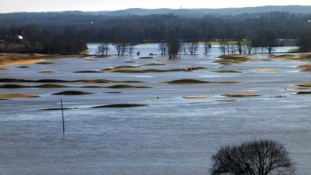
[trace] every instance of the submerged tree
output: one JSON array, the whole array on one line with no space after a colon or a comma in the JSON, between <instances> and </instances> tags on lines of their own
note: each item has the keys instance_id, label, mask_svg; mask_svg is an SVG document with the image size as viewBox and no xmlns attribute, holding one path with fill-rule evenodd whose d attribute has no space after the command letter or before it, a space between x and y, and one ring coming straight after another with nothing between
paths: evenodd
<instances>
[{"instance_id":1,"label":"submerged tree","mask_svg":"<svg viewBox=\"0 0 311 175\"><path fill-rule=\"evenodd\" d=\"M212 158L212 162L211 175L292 175L294 172L294 166L289 157L288 154L283 145L275 141L267 140L258 140L260 141L245 142L240 145L236 146L228 146L220 148L216 154Z\"/></svg>"},{"instance_id":2,"label":"submerged tree","mask_svg":"<svg viewBox=\"0 0 311 175\"><path fill-rule=\"evenodd\" d=\"M103 56L103 55L107 55L108 54L109 46L108 44L104 43L105 44L100 44L97 48L97 54L99 54Z\"/></svg>"},{"instance_id":3,"label":"submerged tree","mask_svg":"<svg viewBox=\"0 0 311 175\"><path fill-rule=\"evenodd\" d=\"M163 41L159 43L159 50L161 51L161 55L166 55L167 49L167 43Z\"/></svg>"},{"instance_id":4,"label":"submerged tree","mask_svg":"<svg viewBox=\"0 0 311 175\"><path fill-rule=\"evenodd\" d=\"M181 44L179 40L177 39L170 39L166 41L168 42L167 43L169 58L176 58L181 48Z\"/></svg>"},{"instance_id":5,"label":"submerged tree","mask_svg":"<svg viewBox=\"0 0 311 175\"><path fill-rule=\"evenodd\" d=\"M198 50L199 43L195 41L193 42L189 42L188 45L188 49L191 55L195 55Z\"/></svg>"},{"instance_id":6,"label":"submerged tree","mask_svg":"<svg viewBox=\"0 0 311 175\"><path fill-rule=\"evenodd\" d=\"M305 32L300 38L299 43L298 41L299 48L301 52L306 52L311 51L311 32L309 31L307 32Z\"/></svg>"}]
</instances>

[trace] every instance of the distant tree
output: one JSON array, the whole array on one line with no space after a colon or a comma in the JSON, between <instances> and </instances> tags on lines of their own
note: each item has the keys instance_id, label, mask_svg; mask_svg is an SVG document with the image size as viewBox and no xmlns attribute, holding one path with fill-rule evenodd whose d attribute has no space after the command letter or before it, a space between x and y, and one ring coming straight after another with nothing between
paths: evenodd
<instances>
[{"instance_id":1,"label":"distant tree","mask_svg":"<svg viewBox=\"0 0 311 175\"><path fill-rule=\"evenodd\" d=\"M204 42L203 46L204 48L204 54L207 55L211 47L211 44L209 42L205 41Z\"/></svg>"},{"instance_id":2,"label":"distant tree","mask_svg":"<svg viewBox=\"0 0 311 175\"><path fill-rule=\"evenodd\" d=\"M129 44L128 45L128 51L129 55L132 55L134 53L135 49L135 44L131 43Z\"/></svg>"},{"instance_id":3,"label":"distant tree","mask_svg":"<svg viewBox=\"0 0 311 175\"><path fill-rule=\"evenodd\" d=\"M231 54L235 54L236 52L237 46L236 48L236 43L232 42L229 42L228 45L228 54L231 53Z\"/></svg>"},{"instance_id":4,"label":"distant tree","mask_svg":"<svg viewBox=\"0 0 311 175\"><path fill-rule=\"evenodd\" d=\"M108 54L109 46L108 44L104 43L105 44L100 44L97 48L97 54L103 55L107 55Z\"/></svg>"},{"instance_id":5,"label":"distant tree","mask_svg":"<svg viewBox=\"0 0 311 175\"><path fill-rule=\"evenodd\" d=\"M267 29L269 30L265 30L263 33L262 37L264 46L265 46L268 51L269 54L271 54L275 46L276 48L277 44L276 39L276 34L275 30L271 29Z\"/></svg>"},{"instance_id":6,"label":"distant tree","mask_svg":"<svg viewBox=\"0 0 311 175\"><path fill-rule=\"evenodd\" d=\"M181 46L181 42L177 39L170 39L166 41L168 42L167 43L169 58L176 58L180 50Z\"/></svg>"},{"instance_id":7,"label":"distant tree","mask_svg":"<svg viewBox=\"0 0 311 175\"><path fill-rule=\"evenodd\" d=\"M199 44L197 43L199 42L193 41L195 42L191 42L187 43L187 46L189 51L191 55L195 55L198 49Z\"/></svg>"},{"instance_id":8,"label":"distant tree","mask_svg":"<svg viewBox=\"0 0 311 175\"><path fill-rule=\"evenodd\" d=\"M229 41L225 39L221 39L223 40L219 40L220 52L221 50L222 54L224 54L225 55L228 50Z\"/></svg>"},{"instance_id":9,"label":"distant tree","mask_svg":"<svg viewBox=\"0 0 311 175\"><path fill-rule=\"evenodd\" d=\"M187 42L181 42L181 51L185 56L187 53Z\"/></svg>"},{"instance_id":10,"label":"distant tree","mask_svg":"<svg viewBox=\"0 0 311 175\"><path fill-rule=\"evenodd\" d=\"M250 40L246 40L243 45L244 45L244 48L245 46L244 52L248 52L246 53L250 54L252 53L252 41Z\"/></svg>"},{"instance_id":11,"label":"distant tree","mask_svg":"<svg viewBox=\"0 0 311 175\"><path fill-rule=\"evenodd\" d=\"M260 140L258 141L246 142L236 146L228 146L220 148L216 154L212 156L212 163L211 174L214 175L293 175L295 169L293 164L290 159L286 150L283 145L275 141L267 140Z\"/></svg>"},{"instance_id":12,"label":"distant tree","mask_svg":"<svg viewBox=\"0 0 311 175\"><path fill-rule=\"evenodd\" d=\"M167 51L168 47L166 42L163 41L159 43L159 50L161 51L161 55L166 55L167 53Z\"/></svg>"},{"instance_id":13,"label":"distant tree","mask_svg":"<svg viewBox=\"0 0 311 175\"><path fill-rule=\"evenodd\" d=\"M236 47L239 54L242 54L243 50L242 46L243 48L243 39L241 34L237 34L236 37Z\"/></svg>"},{"instance_id":14,"label":"distant tree","mask_svg":"<svg viewBox=\"0 0 311 175\"><path fill-rule=\"evenodd\" d=\"M128 44L124 43L115 43L114 46L116 48L118 56L122 55L123 56L128 49Z\"/></svg>"},{"instance_id":15,"label":"distant tree","mask_svg":"<svg viewBox=\"0 0 311 175\"><path fill-rule=\"evenodd\" d=\"M307 32L306 32L303 34L301 36L298 43L299 48L301 52L306 52L311 51L311 32L309 31Z\"/></svg>"}]
</instances>

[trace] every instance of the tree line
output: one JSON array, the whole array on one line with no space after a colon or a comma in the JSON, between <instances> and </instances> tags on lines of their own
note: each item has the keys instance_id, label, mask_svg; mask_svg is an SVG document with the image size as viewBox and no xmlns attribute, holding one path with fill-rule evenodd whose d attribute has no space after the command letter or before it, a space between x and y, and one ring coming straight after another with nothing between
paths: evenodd
<instances>
[{"instance_id":1,"label":"tree line","mask_svg":"<svg viewBox=\"0 0 311 175\"><path fill-rule=\"evenodd\" d=\"M130 16L112 17L100 15L80 14L71 13L65 14L50 13L52 14L14 14L0 15L0 40L9 41L5 48L10 48L9 42L13 35L23 35L24 38L23 43L26 49L48 53L72 54L77 53L86 48L86 43L93 42L113 43L119 46L118 53L122 54L122 46L144 42L166 42L179 41L180 49L184 47L183 42L194 46L199 42L206 43L207 47L210 41L219 41L222 47L223 53L231 53L233 48L230 44L230 41L237 41L238 47L234 47L235 51L239 53L244 53L249 52L248 47L250 40L253 47L259 47L266 48L270 53L272 48L279 44L276 40L286 41L291 40L298 40L310 35L311 27L311 15L301 14L292 14L285 12L271 12L269 13L249 14L230 16L206 16L199 18L177 16L169 14L165 15ZM311 46L305 46L302 50L309 50ZM300 44L307 44L307 42L300 42ZM194 49L191 53L196 53ZM174 48L166 48L172 50ZM32 19L27 22L27 19Z\"/></svg>"}]
</instances>

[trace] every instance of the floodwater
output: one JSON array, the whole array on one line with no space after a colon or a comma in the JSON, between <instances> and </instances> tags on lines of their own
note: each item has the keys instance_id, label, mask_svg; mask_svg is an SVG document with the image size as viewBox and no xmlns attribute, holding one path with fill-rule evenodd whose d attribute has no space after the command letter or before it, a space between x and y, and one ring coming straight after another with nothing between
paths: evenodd
<instances>
[{"instance_id":1,"label":"floodwater","mask_svg":"<svg viewBox=\"0 0 311 175\"><path fill-rule=\"evenodd\" d=\"M19 65L7 66L10 70L0 72L0 78L15 78L36 80L45 79L77 80L86 79L103 79L123 81L128 80L138 80L144 83L92 83L55 83L70 86L66 88L42 89L36 88L0 89L1 94L21 93L26 94L38 94L37 98L0 100L0 175L70 174L79 175L89 174L100 175L207 175L211 166L211 156L222 146L235 144L256 139L272 139L284 144L296 166L298 175L305 175L311 173L311 120L310 115L311 95L297 95L292 92L286 92L284 88L299 89L294 84L310 82L310 73L302 73L297 66L311 63L276 59L267 62L267 55L255 57L256 61L224 66L213 62L220 54L218 48L212 48L207 56L203 55L201 47L197 56L183 55L177 59L168 60L165 56L156 55L151 59L140 59L136 56L89 59L91 58L68 58L47 60L55 64L35 64L26 69L19 68ZM171 69L202 66L208 69L190 71L157 73L117 73L113 72L97 73L72 73L76 71L95 70L127 65L142 65L151 63L160 63L166 65L142 66L134 69L142 70L151 68L165 70ZM240 83L168 84L162 82L175 80L186 78L215 82L235 81ZM149 86L153 88L134 89L80 88L87 85L110 86L117 84L127 84L135 86ZM149 106L130 108L90 108L99 105L117 104L128 103L146 104ZM155 44L137 46L135 50L146 56L150 53L159 53ZM65 108L75 108L64 111L66 130L64 135L62 131L62 115L60 110L48 111L40 109L59 108L61 97ZM66 90L82 90L93 94L72 96L66 95L51 95ZM238 98L221 96L230 93L247 93L261 95L256 97ZM215 70L235 70L243 73L216 73ZM262 68L280 69L278 72L257 72ZM36 86L44 83L24 82L15 84ZM210 98L185 99L184 96L210 96ZM89 45L90 50L94 53L97 45ZM53 73L37 73L51 68ZM112 47L110 52L114 52Z\"/></svg>"}]
</instances>

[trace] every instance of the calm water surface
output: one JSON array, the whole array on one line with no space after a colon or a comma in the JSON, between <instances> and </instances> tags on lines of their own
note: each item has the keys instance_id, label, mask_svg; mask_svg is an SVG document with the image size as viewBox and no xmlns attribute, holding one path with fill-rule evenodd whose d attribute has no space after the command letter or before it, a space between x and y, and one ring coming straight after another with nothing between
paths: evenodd
<instances>
[{"instance_id":1,"label":"calm water surface","mask_svg":"<svg viewBox=\"0 0 311 175\"><path fill-rule=\"evenodd\" d=\"M58 83L72 88L48 89L29 88L17 89L0 89L1 94L17 93L38 94L40 98L0 100L0 175L33 174L65 174L150 175L199 175L208 174L211 163L211 156L222 146L257 139L274 139L284 144L296 165L298 175L305 175L311 173L311 120L310 116L311 96L305 95L296 95L292 92L285 92L285 87L289 89L298 89L294 84L310 82L310 73L301 73L297 66L311 63L279 60L265 61L267 56L256 58L257 61L225 66L213 63L220 54L218 48L212 48L208 56L202 55L202 48L197 56L182 56L178 59L169 60L165 57L157 55L150 59L140 59L136 56L101 58L93 60L77 58L49 60L55 64L46 65L34 64L28 69L17 68L20 65L8 66L9 70L0 72L0 78L46 79L50 78L66 80L91 79L128 80L138 80L144 83L125 83L136 86L150 86L154 88L139 89L79 88L83 86L91 85L108 86L118 84L94 84ZM74 71L91 70L100 70L106 68L127 65L141 65L150 63L164 63L159 66L144 66L134 69L169 69L202 66L208 68L189 72L143 73L73 73ZM188 78L214 82L235 81L240 82L235 84L223 84L219 83L174 85L162 82ZM133 108L111 108L95 109L90 107L117 103L131 103L148 104L149 106ZM65 111L66 133L62 133L61 111L41 111L43 109L60 107L60 98L64 100L64 106L75 109ZM67 90L81 90L93 93L89 95L73 96L55 96L50 94ZM144 57L150 53L158 53L156 44L136 46L136 51L140 51ZM229 98L221 95L228 93L251 93L260 95L259 97L239 98ZM262 68L278 68L279 72L262 73L256 71ZM216 73L215 70L237 70L243 73ZM211 98L199 99L184 99L185 96L204 96ZM53 69L54 73L37 73L47 69ZM17 83L25 85L39 85L43 83ZM90 45L90 50L95 52L97 45ZM234 102L223 102L219 100L237 100Z\"/></svg>"}]
</instances>

